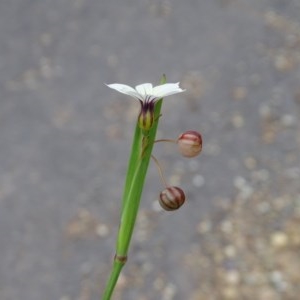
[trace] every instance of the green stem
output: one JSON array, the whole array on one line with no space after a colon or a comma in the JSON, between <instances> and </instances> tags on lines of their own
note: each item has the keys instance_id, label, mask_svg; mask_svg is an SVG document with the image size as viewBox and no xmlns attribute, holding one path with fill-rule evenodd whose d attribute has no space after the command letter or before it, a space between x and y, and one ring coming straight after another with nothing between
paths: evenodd
<instances>
[{"instance_id":1,"label":"green stem","mask_svg":"<svg viewBox=\"0 0 300 300\"><path fill-rule=\"evenodd\" d=\"M132 144L130 158L128 164L126 178L124 188L121 212L123 211L126 200L128 197L129 190L131 186L132 182L132 179L137 168L137 165L139 161L139 158L141 150L142 132L137 123L136 125L135 132Z\"/></svg>"},{"instance_id":2,"label":"green stem","mask_svg":"<svg viewBox=\"0 0 300 300\"><path fill-rule=\"evenodd\" d=\"M121 271L124 265L124 263L119 262L115 260L114 259L113 267L105 289L104 293L102 297L103 300L110 300L114 290L116 284Z\"/></svg>"}]
</instances>

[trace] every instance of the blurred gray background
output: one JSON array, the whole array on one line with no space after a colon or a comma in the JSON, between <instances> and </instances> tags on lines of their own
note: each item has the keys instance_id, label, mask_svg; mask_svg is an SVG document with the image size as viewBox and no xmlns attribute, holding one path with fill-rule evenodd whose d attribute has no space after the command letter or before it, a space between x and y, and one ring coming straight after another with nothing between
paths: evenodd
<instances>
[{"instance_id":1,"label":"blurred gray background","mask_svg":"<svg viewBox=\"0 0 300 300\"><path fill-rule=\"evenodd\" d=\"M157 83L164 72L169 82L180 82L187 93L165 98L159 133L160 138L175 138L185 130L198 130L203 134L204 148L200 157L188 160L179 156L174 145L156 144L155 154L162 164L167 181L181 186L187 194L188 202L174 214L157 210L157 197L163 187L154 164L150 166L136 229L128 261L116 290L115 299L228 299L223 295L214 298L195 296L194 291L200 287L202 278L190 280L193 271L185 265L184 256L198 244L198 230L203 218L217 211L216 203L229 204L236 195L246 200L261 186L275 188L270 192L276 194L279 188L285 190L285 185L277 185L281 175L297 190L300 176L299 166L300 44L300 2L296 0L164 0L110 0L1 0L0 5L0 276L0 300L98 300L109 272L114 250L119 217L120 201L136 116L139 106L138 102L107 88L104 83L122 83L132 85L147 82Z\"/></svg>"}]
</instances>

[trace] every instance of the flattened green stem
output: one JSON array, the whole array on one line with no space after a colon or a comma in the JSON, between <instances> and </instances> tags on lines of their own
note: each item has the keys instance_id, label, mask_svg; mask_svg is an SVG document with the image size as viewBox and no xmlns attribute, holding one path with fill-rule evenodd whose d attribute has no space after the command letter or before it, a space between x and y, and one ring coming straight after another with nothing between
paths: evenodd
<instances>
[{"instance_id":1,"label":"flattened green stem","mask_svg":"<svg viewBox=\"0 0 300 300\"><path fill-rule=\"evenodd\" d=\"M128 198L129 189L130 189L132 182L133 177L135 172L137 168L137 164L139 163L139 159L141 151L142 143L142 132L137 123L136 125L134 137L133 139L131 152L128 164L126 177L123 194L121 212L123 212L124 207L125 203Z\"/></svg>"},{"instance_id":2,"label":"flattened green stem","mask_svg":"<svg viewBox=\"0 0 300 300\"><path fill-rule=\"evenodd\" d=\"M127 253L129 248L139 206L145 180L147 171L149 164L157 130L158 124L162 103L162 98L155 105L154 112L155 122L149 131L144 132L136 125L135 133L132 145L132 148L125 183L122 204L122 209L121 218L117 240L116 252L113 264L113 268L107 283L102 300L110 300L114 289L121 271L127 260ZM166 78L164 75L160 83L163 84L166 82Z\"/></svg>"}]
</instances>

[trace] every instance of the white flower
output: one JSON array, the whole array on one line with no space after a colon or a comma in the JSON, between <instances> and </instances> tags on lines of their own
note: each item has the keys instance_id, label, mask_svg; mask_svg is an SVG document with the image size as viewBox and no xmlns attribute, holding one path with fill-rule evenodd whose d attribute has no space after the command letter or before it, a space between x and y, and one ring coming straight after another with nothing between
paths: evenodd
<instances>
[{"instance_id":1,"label":"white flower","mask_svg":"<svg viewBox=\"0 0 300 300\"><path fill-rule=\"evenodd\" d=\"M168 83L160 85L153 87L152 83L147 83L141 84L136 86L135 89L127 85L115 83L107 85L107 86L118 91L119 92L133 97L140 101L141 107L138 119L138 123L140 128L147 131L151 128L155 120L154 109L156 101L166 96L172 95L178 93L186 91L179 87L179 83Z\"/></svg>"},{"instance_id":2,"label":"white flower","mask_svg":"<svg viewBox=\"0 0 300 300\"><path fill-rule=\"evenodd\" d=\"M183 92L186 91L179 87L179 83L168 83L160 85L153 87L154 86L150 83L146 83L142 84L136 86L135 89L127 85L115 83L113 84L106 85L109 87L116 90L121 93L131 96L145 103L154 102L157 100L167 96Z\"/></svg>"}]
</instances>

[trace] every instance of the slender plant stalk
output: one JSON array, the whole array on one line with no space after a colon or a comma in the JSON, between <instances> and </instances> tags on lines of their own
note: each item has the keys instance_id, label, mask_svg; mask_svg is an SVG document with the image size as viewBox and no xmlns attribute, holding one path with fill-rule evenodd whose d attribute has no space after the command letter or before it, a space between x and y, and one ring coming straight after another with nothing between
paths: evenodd
<instances>
[{"instance_id":1,"label":"slender plant stalk","mask_svg":"<svg viewBox=\"0 0 300 300\"><path fill-rule=\"evenodd\" d=\"M103 295L101 300L110 300L121 271L127 260L127 255L136 219L144 184L151 155L154 143L158 125L162 103L162 99L161 99L155 103L154 116L155 121L150 130L145 132L141 130L137 123L133 140L126 177L123 195L121 211L121 218L117 240L116 249L112 270ZM164 75L161 80L161 84L166 83L166 78Z\"/></svg>"}]
</instances>

